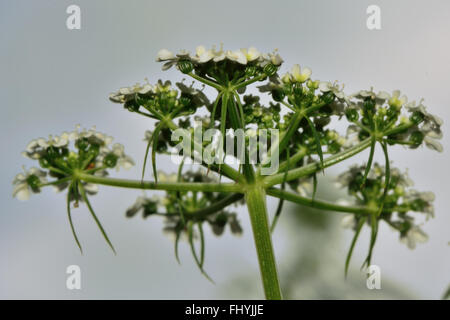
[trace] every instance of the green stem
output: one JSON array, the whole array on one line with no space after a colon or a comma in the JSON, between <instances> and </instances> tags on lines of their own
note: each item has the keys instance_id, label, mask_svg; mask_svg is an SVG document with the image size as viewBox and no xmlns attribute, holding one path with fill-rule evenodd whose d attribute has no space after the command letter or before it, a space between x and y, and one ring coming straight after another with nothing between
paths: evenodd
<instances>
[{"instance_id":1,"label":"green stem","mask_svg":"<svg viewBox=\"0 0 450 320\"><path fill-rule=\"evenodd\" d=\"M267 214L265 190L260 186L255 184L250 186L247 190L245 196L252 226L253 233L257 252L260 269L266 299L271 300L278 300L282 299L273 249L271 239Z\"/></svg>"},{"instance_id":2,"label":"green stem","mask_svg":"<svg viewBox=\"0 0 450 320\"><path fill-rule=\"evenodd\" d=\"M222 91L223 89L223 87L217 83L208 79L201 77L193 73L189 73L188 75L197 80L205 84L217 89L218 91Z\"/></svg>"},{"instance_id":3,"label":"green stem","mask_svg":"<svg viewBox=\"0 0 450 320\"><path fill-rule=\"evenodd\" d=\"M323 161L323 168L326 168L336 164L355 155L369 147L371 143L371 138L367 138L357 145L329 157ZM319 163L311 163L311 164L298 168L288 171L286 181L289 181L309 175L318 171L322 169ZM264 182L267 187L282 183L284 179L284 173L279 173L274 175L265 177Z\"/></svg>"},{"instance_id":4,"label":"green stem","mask_svg":"<svg viewBox=\"0 0 450 320\"><path fill-rule=\"evenodd\" d=\"M376 212L378 208L372 209L368 207L356 206L344 206L318 200L303 197L294 193L274 188L267 189L267 194L271 196L290 201L299 204L307 206L324 210L328 210L332 211L352 213L365 215Z\"/></svg>"},{"instance_id":5,"label":"green stem","mask_svg":"<svg viewBox=\"0 0 450 320\"><path fill-rule=\"evenodd\" d=\"M235 90L248 86L248 85L258 81L262 80L268 76L266 74L262 74L260 75L243 82L239 83L232 88Z\"/></svg>"},{"instance_id":6,"label":"green stem","mask_svg":"<svg viewBox=\"0 0 450 320\"><path fill-rule=\"evenodd\" d=\"M132 180L102 177L86 174L78 171L74 176L78 179L87 182L104 185L136 189L164 190L169 191L190 191L213 192L243 192L241 185L233 183L199 183L195 182L191 183L185 182L163 183L148 182L139 180Z\"/></svg>"}]
</instances>

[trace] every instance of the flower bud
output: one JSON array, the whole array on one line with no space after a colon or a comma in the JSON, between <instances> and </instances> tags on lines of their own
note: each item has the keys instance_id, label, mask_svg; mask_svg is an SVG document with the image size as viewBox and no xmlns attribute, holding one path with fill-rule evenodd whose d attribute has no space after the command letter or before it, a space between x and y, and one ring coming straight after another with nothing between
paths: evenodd
<instances>
[{"instance_id":1,"label":"flower bud","mask_svg":"<svg viewBox=\"0 0 450 320\"><path fill-rule=\"evenodd\" d=\"M264 72L267 76L271 76L275 74L278 68L275 65L271 63L270 63L266 65L265 65L263 70Z\"/></svg>"},{"instance_id":2,"label":"flower bud","mask_svg":"<svg viewBox=\"0 0 450 320\"><path fill-rule=\"evenodd\" d=\"M110 153L106 155L103 161L104 165L110 168L114 168L116 166L118 158L114 153Z\"/></svg>"},{"instance_id":3,"label":"flower bud","mask_svg":"<svg viewBox=\"0 0 450 320\"><path fill-rule=\"evenodd\" d=\"M423 133L419 131L414 131L416 132L411 133L409 141L413 143L415 147L416 146L419 146L422 142L424 138L424 134Z\"/></svg>"},{"instance_id":4,"label":"flower bud","mask_svg":"<svg viewBox=\"0 0 450 320\"><path fill-rule=\"evenodd\" d=\"M285 94L282 90L278 89L272 91L272 96L274 100L279 102L283 101L284 97L285 99Z\"/></svg>"},{"instance_id":5,"label":"flower bud","mask_svg":"<svg viewBox=\"0 0 450 320\"><path fill-rule=\"evenodd\" d=\"M183 73L187 74L191 72L192 71L194 67L192 62L189 60L182 60L178 62L177 66L179 70Z\"/></svg>"},{"instance_id":6,"label":"flower bud","mask_svg":"<svg viewBox=\"0 0 450 320\"><path fill-rule=\"evenodd\" d=\"M423 113L419 111L414 111L409 118L412 123L417 124L421 123L423 121L424 117Z\"/></svg>"},{"instance_id":7,"label":"flower bud","mask_svg":"<svg viewBox=\"0 0 450 320\"><path fill-rule=\"evenodd\" d=\"M39 186L41 181L40 180L37 176L33 174L34 175L29 175L26 180L26 181L28 185L32 190L32 191L36 193L40 191Z\"/></svg>"},{"instance_id":8,"label":"flower bud","mask_svg":"<svg viewBox=\"0 0 450 320\"><path fill-rule=\"evenodd\" d=\"M359 115L357 110L354 108L348 108L345 112L346 118L351 122L355 122L359 119Z\"/></svg>"},{"instance_id":9,"label":"flower bud","mask_svg":"<svg viewBox=\"0 0 450 320\"><path fill-rule=\"evenodd\" d=\"M252 65L248 65L245 70L245 72L246 76L251 77L255 76L257 72L256 66Z\"/></svg>"}]
</instances>

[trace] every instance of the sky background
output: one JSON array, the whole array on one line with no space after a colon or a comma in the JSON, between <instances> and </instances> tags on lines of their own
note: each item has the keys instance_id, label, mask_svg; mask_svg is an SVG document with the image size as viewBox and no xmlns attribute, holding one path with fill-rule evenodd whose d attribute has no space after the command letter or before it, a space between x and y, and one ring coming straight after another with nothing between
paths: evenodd
<instances>
[{"instance_id":1,"label":"sky background","mask_svg":"<svg viewBox=\"0 0 450 320\"><path fill-rule=\"evenodd\" d=\"M226 50L254 46L263 52L270 52L277 47L285 62L280 72L288 71L295 62L313 69L313 79L342 81L348 94L374 86L375 90L400 90L412 100L424 98L429 110L449 122L450 44L450 1L323 1L136 1L37 1L5 0L0 2L0 100L2 113L0 119L2 162L0 169L0 298L56 298L65 299L98 298L200 299L211 298L262 298L257 261L247 213L243 208L239 213L245 232L239 239L228 234L218 239L208 230L206 268L216 282L216 286L206 281L193 264L186 243L181 249L182 266L175 263L172 241L162 234L162 221L158 219L126 219L124 212L141 192L103 187L92 202L118 253L115 257L106 245L85 208L74 211L74 221L86 253L81 256L71 235L65 212L65 197L49 189L25 202L13 199L11 181L24 164L28 167L34 164L20 155L31 139L74 129L76 123L88 128L94 125L126 146L126 150L136 161L137 167L116 177L138 178L145 148L144 133L153 124L108 101L109 93L121 87L144 81L147 76L151 83L161 79L181 80L183 76L174 69L163 73L155 58L159 48L195 50L196 45L224 45ZM436 218L427 222L423 229L431 236L429 242L412 251L398 241L398 234L382 226L373 261L380 267L383 279L389 279L412 297L438 299L450 283L450 196L450 179L448 161L449 141L444 124L443 154L426 149L412 151L395 146L390 153L394 166L408 169L417 189L435 191ZM343 279L343 267L346 250L350 243L351 232L340 229L337 221L329 233L315 233L316 241L328 241L324 248L340 258L324 261L325 271L315 279L343 289L340 298L352 297L350 283L356 283L367 298L380 298L380 293L364 289L364 279L358 271L367 249L367 229L356 248L351 279L347 284ZM311 251L315 248L302 246L301 229L293 229L287 217L273 238L281 276L301 248ZM82 290L66 290L66 267L73 264L80 265L82 273ZM366 28L366 7L375 3L381 7L382 30L370 31ZM81 7L81 30L67 30L66 25L66 7L75 3ZM316 282L307 281L303 288L301 282L294 297L321 297L313 294ZM327 171L333 177L352 163L362 163L367 153ZM161 158L159 168L175 172L175 166ZM325 180L319 187L323 193L332 180ZM274 212L277 202L269 200L269 209ZM375 158L383 160L379 151Z\"/></svg>"}]
</instances>

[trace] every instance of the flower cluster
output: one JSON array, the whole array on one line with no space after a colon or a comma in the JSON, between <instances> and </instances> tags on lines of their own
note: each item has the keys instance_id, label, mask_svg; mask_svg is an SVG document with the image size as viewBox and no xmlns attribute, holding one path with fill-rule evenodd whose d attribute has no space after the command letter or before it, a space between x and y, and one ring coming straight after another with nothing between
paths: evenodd
<instances>
[{"instance_id":1,"label":"flower cluster","mask_svg":"<svg viewBox=\"0 0 450 320\"><path fill-rule=\"evenodd\" d=\"M112 93L109 98L113 102L123 104L126 109L132 112L140 112L140 113L156 119L161 119L170 115L171 118L193 114L199 108L203 106L209 106L210 102L204 93L200 90L196 89L192 86L187 86L182 82L175 83L179 90L173 88L170 81L163 82L160 80L154 86L147 83L143 85L137 84L133 86L121 88L116 92ZM146 111L143 114L141 110Z\"/></svg>"},{"instance_id":2,"label":"flower cluster","mask_svg":"<svg viewBox=\"0 0 450 320\"><path fill-rule=\"evenodd\" d=\"M214 47L207 49L203 46L198 46L195 51L194 55L184 50L175 55L166 49L163 49L158 52L156 62L164 62L162 69L166 70L175 65L182 73L190 73L193 71L198 75L215 81L218 83L225 83L230 82L234 84L238 84L252 77L262 75L271 75L275 73L280 65L282 64L283 60L276 51L269 54L262 54L255 48L251 47L233 51L229 50L224 51L222 47L218 50Z\"/></svg>"},{"instance_id":3,"label":"flower cluster","mask_svg":"<svg viewBox=\"0 0 450 320\"><path fill-rule=\"evenodd\" d=\"M226 193L214 192L178 192L166 191L165 196L155 196L149 197L141 196L137 198L135 203L126 210L126 217L134 217L138 212L142 212L144 218L154 215L163 215L166 219L166 226L164 230L167 233L173 233L176 237L178 233L186 231L187 225L190 220L200 223L207 222L211 227L214 234L219 235L223 234L225 228L228 223L233 234L240 234L242 230L237 219L236 214L221 210L214 212L203 212L204 209L219 201L224 199L227 195ZM207 175L202 171L188 171L184 173L179 177L175 174L166 174L162 171L158 171L158 182L218 182L217 178L212 172Z\"/></svg>"},{"instance_id":4,"label":"flower cluster","mask_svg":"<svg viewBox=\"0 0 450 320\"><path fill-rule=\"evenodd\" d=\"M151 216L161 216L165 219L163 232L175 240L176 251L179 239L183 238L188 240L192 248L194 248L193 242L195 238L201 237L201 246L204 246L203 231L203 224L205 223L209 225L215 235L219 236L223 234L226 226L228 225L232 234L237 235L242 234L242 229L235 213L222 208L217 210L208 210L212 205L224 200L229 195L220 192L166 191L165 196L158 196L154 195L150 197L143 196L138 197L133 205L128 208L126 212L126 217L134 217L141 211L144 218ZM211 173L207 174L203 171L188 171L180 175L174 174L168 174L158 171L158 181L163 183L168 182L218 182L218 178ZM192 228L197 225L199 233Z\"/></svg>"},{"instance_id":5,"label":"flower cluster","mask_svg":"<svg viewBox=\"0 0 450 320\"><path fill-rule=\"evenodd\" d=\"M72 179L73 174L77 171L88 172L98 176L104 176L108 174L107 169L116 168L118 171L121 167L128 169L134 165L134 161L129 156L125 154L123 145L117 143L113 144L111 137L97 131L93 128L89 130L81 130L78 125L75 131L69 132L65 132L58 136L49 136L48 139L40 138L33 140L28 144L23 154L25 157L38 161L41 169L33 168L29 171L22 174L18 174L14 180L14 190L13 195L21 199L27 199L29 195L30 191L36 193L40 191L40 186L46 183L53 185L56 191L62 191L68 187ZM96 193L98 189L96 185L87 183L83 183L85 189L87 193L92 194ZM56 179L53 181L47 182L46 176ZM73 200L80 200L80 196L74 194ZM73 150L70 145L73 141Z\"/></svg>"},{"instance_id":6,"label":"flower cluster","mask_svg":"<svg viewBox=\"0 0 450 320\"><path fill-rule=\"evenodd\" d=\"M438 140L442 138L442 133L441 128L443 121L438 117L427 112L422 99L417 106L415 101L408 102L408 98L401 94L399 90L395 90L392 94L382 91L375 93L373 89L359 91L351 96L348 107L345 110L345 114L348 120L355 124L350 130L358 133L358 141L366 138L370 136L374 136L378 138L385 137L385 141L390 145L397 144L404 145L414 149L424 144L431 149L441 152L443 149Z\"/></svg>"},{"instance_id":7,"label":"flower cluster","mask_svg":"<svg viewBox=\"0 0 450 320\"><path fill-rule=\"evenodd\" d=\"M376 162L369 173L365 182L365 187L361 189L361 184L364 174L365 166L353 166L347 171L338 176L337 182L340 187L347 188L349 194L354 197L356 205L366 206L376 211L382 203L382 208L377 217L378 220L384 221L393 228L399 232L402 242L406 242L409 248L414 248L417 242L423 242L427 235L414 223L415 219L410 213L415 212L424 213L426 218L434 217L434 209L433 202L435 198L433 192L421 192L410 188L414 185L406 172L402 173L398 168L390 168L390 176L389 183L385 192L385 167L378 165ZM371 224L370 217L354 214L345 218L345 224L347 227L356 228L357 222L361 219L366 219L367 223Z\"/></svg>"}]
</instances>

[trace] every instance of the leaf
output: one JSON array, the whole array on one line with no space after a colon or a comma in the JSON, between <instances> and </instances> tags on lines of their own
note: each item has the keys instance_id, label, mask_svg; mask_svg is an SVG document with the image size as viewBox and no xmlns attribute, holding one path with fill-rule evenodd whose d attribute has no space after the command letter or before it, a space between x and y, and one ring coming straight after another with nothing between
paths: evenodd
<instances>
[{"instance_id":1,"label":"leaf","mask_svg":"<svg viewBox=\"0 0 450 320\"><path fill-rule=\"evenodd\" d=\"M149 138L149 141L148 141L145 153L144 161L143 165L142 172L141 182L143 182L145 173L146 166L148 155L149 150L152 143L154 131Z\"/></svg>"},{"instance_id":2,"label":"leaf","mask_svg":"<svg viewBox=\"0 0 450 320\"><path fill-rule=\"evenodd\" d=\"M188 234L189 242L191 249L191 251L195 261L201 272L207 279L213 283L215 283L214 282L204 270L201 261L198 257L194 244L193 239L193 223L194 222L190 221L188 223Z\"/></svg>"},{"instance_id":3,"label":"leaf","mask_svg":"<svg viewBox=\"0 0 450 320\"><path fill-rule=\"evenodd\" d=\"M212 128L214 126L215 122L215 117L216 111L218 104L222 97L223 93L221 92L220 92L217 97L214 103L211 115L210 124L210 128Z\"/></svg>"},{"instance_id":4,"label":"leaf","mask_svg":"<svg viewBox=\"0 0 450 320\"><path fill-rule=\"evenodd\" d=\"M233 99L237 105L239 110L239 114L241 119L241 124L243 130L245 127L245 119L244 114L243 107L240 101L240 97L239 97L238 93L234 92L235 99Z\"/></svg>"},{"instance_id":5,"label":"leaf","mask_svg":"<svg viewBox=\"0 0 450 320\"><path fill-rule=\"evenodd\" d=\"M204 262L205 248L204 235L201 222L199 222L198 225L198 229L199 229L201 245L200 254L200 264L203 269Z\"/></svg>"},{"instance_id":6,"label":"leaf","mask_svg":"<svg viewBox=\"0 0 450 320\"><path fill-rule=\"evenodd\" d=\"M313 188L312 199L312 203L314 203L317 190L317 176L315 172L314 171L313 178Z\"/></svg>"},{"instance_id":7,"label":"leaf","mask_svg":"<svg viewBox=\"0 0 450 320\"><path fill-rule=\"evenodd\" d=\"M178 246L180 238L181 230L177 230L175 241L174 249L175 253L175 256L178 263L178 264L182 265L181 264L179 257L178 250Z\"/></svg>"},{"instance_id":8,"label":"leaf","mask_svg":"<svg viewBox=\"0 0 450 320\"><path fill-rule=\"evenodd\" d=\"M372 212L371 217L371 236L369 250L368 254L362 266L362 267L367 266L367 267L371 265L371 261L373 250L376 240L378 232L378 225L377 214Z\"/></svg>"},{"instance_id":9,"label":"leaf","mask_svg":"<svg viewBox=\"0 0 450 320\"><path fill-rule=\"evenodd\" d=\"M77 244L81 253L82 255L83 253L83 251L81 245L77 236L75 230L73 223L71 214L70 201L70 194L71 190L73 187L73 183L70 184L67 195L67 208L68 218L70 225L72 233Z\"/></svg>"},{"instance_id":10,"label":"leaf","mask_svg":"<svg viewBox=\"0 0 450 320\"><path fill-rule=\"evenodd\" d=\"M358 222L357 229L356 227L355 234L352 240L351 245L348 252L345 263L345 277L347 277L349 265L352 255L355 245L360 233L365 221L365 218L361 218Z\"/></svg>"},{"instance_id":11,"label":"leaf","mask_svg":"<svg viewBox=\"0 0 450 320\"><path fill-rule=\"evenodd\" d=\"M162 126L162 122L160 122L155 129L155 130L152 137L153 142L152 147L152 166L155 182L156 183L158 183L158 180L156 166L156 147L158 140L159 136L159 132L161 131Z\"/></svg>"},{"instance_id":12,"label":"leaf","mask_svg":"<svg viewBox=\"0 0 450 320\"><path fill-rule=\"evenodd\" d=\"M320 163L322 171L324 172L323 156L322 147L320 142L320 138L316 129L313 123L309 117L305 117L309 125L314 137L318 154L320 159Z\"/></svg>"},{"instance_id":13,"label":"leaf","mask_svg":"<svg viewBox=\"0 0 450 320\"><path fill-rule=\"evenodd\" d=\"M372 165L374 154L376 141L375 138L372 138L371 142L369 158L365 170L362 183L361 184L361 188L363 188L367 179L368 174L370 171Z\"/></svg>"},{"instance_id":14,"label":"leaf","mask_svg":"<svg viewBox=\"0 0 450 320\"><path fill-rule=\"evenodd\" d=\"M181 196L179 191L175 194L177 194L177 201L179 209L179 212L183 225L185 225L185 219L183 209L183 205L181 201ZM177 182L181 182L182 175L182 171L184 164L185 158L183 158L178 169L177 178Z\"/></svg>"},{"instance_id":15,"label":"leaf","mask_svg":"<svg viewBox=\"0 0 450 320\"><path fill-rule=\"evenodd\" d=\"M89 201L84 188L82 184L79 184L80 192L83 199L85 201L88 208L97 225L101 232L105 240L111 248L115 255L116 253L116 252L104 229L101 224L94 211Z\"/></svg>"},{"instance_id":16,"label":"leaf","mask_svg":"<svg viewBox=\"0 0 450 320\"><path fill-rule=\"evenodd\" d=\"M284 200L282 197L279 201L276 212L272 221L271 228L270 226L270 231L272 234L274 230L278 220L281 214L282 209L284 204ZM283 190L285 189L285 185L287 178L287 173L289 169L290 165L289 161L290 157L290 153L289 148L286 149L287 157L287 166L285 171L284 172L283 181L281 185L281 189Z\"/></svg>"},{"instance_id":17,"label":"leaf","mask_svg":"<svg viewBox=\"0 0 450 320\"><path fill-rule=\"evenodd\" d=\"M379 210L376 216L380 216L381 213L383 208L386 197L388 191L390 180L390 164L387 146L388 145L384 142L380 142L381 145L385 156L385 185L383 193Z\"/></svg>"}]
</instances>

